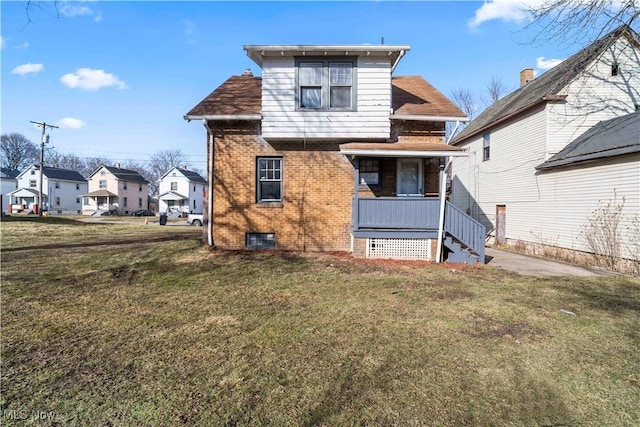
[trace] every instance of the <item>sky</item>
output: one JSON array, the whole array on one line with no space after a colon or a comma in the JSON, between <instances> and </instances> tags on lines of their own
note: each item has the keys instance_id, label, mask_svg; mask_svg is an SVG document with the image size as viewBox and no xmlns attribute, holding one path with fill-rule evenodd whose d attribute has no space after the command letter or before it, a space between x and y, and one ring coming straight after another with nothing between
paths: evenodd
<instances>
[{"instance_id":1,"label":"sky","mask_svg":"<svg viewBox=\"0 0 640 427\"><path fill-rule=\"evenodd\" d=\"M538 75L582 46L532 44L533 30L523 30L528 21L513 0L491 0L486 2L438 1L277 2L167 1L63 1L53 2L32 2L0 1L1 134L20 133L39 145L42 131L29 121L46 122L60 127L49 131L51 146L60 153L72 153L82 158L105 157L117 162L143 162L160 150L180 149L193 167L203 170L206 165L206 132L201 122L186 122L183 116L230 76L242 74L247 67L260 76L260 67L249 59L242 47L248 44L379 44L410 45L410 49L395 70L394 75L421 75L449 98L455 89L469 89L478 99L487 94L486 86L492 78L501 80L510 93L518 87L520 70L533 67Z\"/></svg>"}]
</instances>

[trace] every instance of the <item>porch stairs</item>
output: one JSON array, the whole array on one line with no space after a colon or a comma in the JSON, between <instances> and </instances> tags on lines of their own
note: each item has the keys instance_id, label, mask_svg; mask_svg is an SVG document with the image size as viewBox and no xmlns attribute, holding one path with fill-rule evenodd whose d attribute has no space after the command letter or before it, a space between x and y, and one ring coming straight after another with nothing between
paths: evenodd
<instances>
[{"instance_id":1,"label":"porch stairs","mask_svg":"<svg viewBox=\"0 0 640 427\"><path fill-rule=\"evenodd\" d=\"M474 264L478 262L484 264L485 260L485 239L486 227L474 219L458 208L446 201L445 210L444 237L443 244L449 250L447 261Z\"/></svg>"}]
</instances>

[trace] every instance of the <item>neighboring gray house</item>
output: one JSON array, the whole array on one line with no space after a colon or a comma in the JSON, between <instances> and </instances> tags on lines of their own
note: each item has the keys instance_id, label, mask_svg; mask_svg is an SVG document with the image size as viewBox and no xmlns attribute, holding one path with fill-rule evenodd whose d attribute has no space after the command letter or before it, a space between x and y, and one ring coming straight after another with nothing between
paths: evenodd
<instances>
[{"instance_id":1,"label":"neighboring gray house","mask_svg":"<svg viewBox=\"0 0 640 427\"><path fill-rule=\"evenodd\" d=\"M539 253L551 248L570 261L592 251L587 238L589 220L595 211L608 202L625 201L621 214L620 233L622 257L638 261L640 256L632 230L640 212L640 154L638 150L638 113L633 113L640 108L640 37L627 26L622 26L535 79L531 69L521 72L521 87L489 107L475 119L452 141L453 145L467 149L471 155L466 158L455 158L453 163L452 190L453 203L486 225L498 242Z\"/></svg>"},{"instance_id":2,"label":"neighboring gray house","mask_svg":"<svg viewBox=\"0 0 640 427\"><path fill-rule=\"evenodd\" d=\"M186 214L191 213L203 213L203 196L206 185L206 180L197 173L186 169L186 167L182 168L173 167L163 175L159 181L159 212L164 212L175 211Z\"/></svg>"},{"instance_id":3,"label":"neighboring gray house","mask_svg":"<svg viewBox=\"0 0 640 427\"><path fill-rule=\"evenodd\" d=\"M51 214L78 214L81 210L81 195L87 191L87 180L79 173L72 170L44 166L42 179L43 209ZM38 203L40 179L40 166L35 164L27 167L17 176L18 188L8 194L11 200L11 211L17 213L31 212L38 213Z\"/></svg>"},{"instance_id":4,"label":"neighboring gray house","mask_svg":"<svg viewBox=\"0 0 640 427\"><path fill-rule=\"evenodd\" d=\"M18 184L17 177L19 175L20 171L2 167L0 170L0 184L1 206L1 210L2 214L8 213L10 208L10 197L7 195L18 188Z\"/></svg>"}]
</instances>

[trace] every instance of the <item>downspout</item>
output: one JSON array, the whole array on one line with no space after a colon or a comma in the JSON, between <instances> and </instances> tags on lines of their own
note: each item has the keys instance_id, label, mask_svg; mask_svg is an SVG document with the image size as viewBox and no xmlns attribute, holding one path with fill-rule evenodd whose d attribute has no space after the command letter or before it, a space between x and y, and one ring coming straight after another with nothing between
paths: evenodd
<instances>
[{"instance_id":1,"label":"downspout","mask_svg":"<svg viewBox=\"0 0 640 427\"><path fill-rule=\"evenodd\" d=\"M456 134L461 122L460 121L456 121L455 127L449 137L447 141L446 139L445 145L449 145L451 141L455 135Z\"/></svg>"},{"instance_id":2,"label":"downspout","mask_svg":"<svg viewBox=\"0 0 640 427\"><path fill-rule=\"evenodd\" d=\"M445 165L440 166L440 200L439 213L438 236L436 258L436 263L440 263L442 260L442 254L444 231L444 219L446 200L446 171L450 166L452 162L449 157L445 157Z\"/></svg>"},{"instance_id":3,"label":"downspout","mask_svg":"<svg viewBox=\"0 0 640 427\"><path fill-rule=\"evenodd\" d=\"M207 130L208 141L207 158L207 163L208 167L207 174L208 181L207 186L207 219L206 224L207 242L208 246L213 247L213 194L213 171L214 149L214 137L213 132L209 126L207 120L203 118L203 124Z\"/></svg>"}]
</instances>

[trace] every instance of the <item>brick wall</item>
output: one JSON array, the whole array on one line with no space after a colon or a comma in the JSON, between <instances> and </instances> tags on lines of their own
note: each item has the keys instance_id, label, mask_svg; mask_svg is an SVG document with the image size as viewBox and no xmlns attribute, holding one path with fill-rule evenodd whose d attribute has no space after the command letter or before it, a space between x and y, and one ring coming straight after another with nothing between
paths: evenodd
<instances>
[{"instance_id":1,"label":"brick wall","mask_svg":"<svg viewBox=\"0 0 640 427\"><path fill-rule=\"evenodd\" d=\"M339 152L338 143L318 142L309 143L297 142L267 143L259 134L259 124L245 123L222 125L214 129L214 245L226 248L244 248L246 232L276 233L276 248L288 250L333 251L350 251L351 202L353 191L353 165ZM256 160L257 156L283 156L283 204L256 204Z\"/></svg>"}]
</instances>

